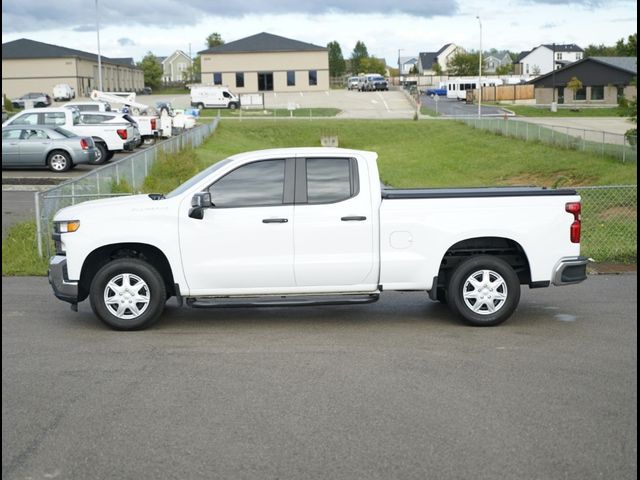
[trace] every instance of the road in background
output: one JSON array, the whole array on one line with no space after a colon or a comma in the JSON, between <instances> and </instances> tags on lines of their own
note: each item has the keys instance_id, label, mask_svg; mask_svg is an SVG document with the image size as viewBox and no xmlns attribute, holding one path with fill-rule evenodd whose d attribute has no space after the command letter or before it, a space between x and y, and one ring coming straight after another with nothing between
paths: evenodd
<instances>
[{"instance_id":1,"label":"road in background","mask_svg":"<svg viewBox=\"0 0 640 480\"><path fill-rule=\"evenodd\" d=\"M637 471L637 275L594 275L578 286L530 290L524 287L521 306L506 324L493 328L463 327L444 306L429 301L424 293L384 293L380 302L364 306L198 310L170 306L155 328L142 332L120 333L104 328L84 301L76 314L54 297L45 278L2 278L2 462L3 478L268 479L559 479L636 479Z\"/></svg>"}]
</instances>

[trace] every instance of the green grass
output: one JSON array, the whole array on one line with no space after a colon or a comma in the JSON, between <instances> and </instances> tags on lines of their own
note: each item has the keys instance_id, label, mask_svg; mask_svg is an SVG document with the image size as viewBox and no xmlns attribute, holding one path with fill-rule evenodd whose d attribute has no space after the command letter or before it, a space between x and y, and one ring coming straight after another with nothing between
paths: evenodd
<instances>
[{"instance_id":1,"label":"green grass","mask_svg":"<svg viewBox=\"0 0 640 480\"><path fill-rule=\"evenodd\" d=\"M240 109L236 110L222 109L205 109L200 112L200 116L205 118L217 116L219 111L221 117L230 118L255 117L269 118L280 117L334 117L342 111L336 108L300 108L290 111L287 109Z\"/></svg>"},{"instance_id":2,"label":"green grass","mask_svg":"<svg viewBox=\"0 0 640 480\"><path fill-rule=\"evenodd\" d=\"M155 95L167 95L174 94L172 95L185 94L189 94L190 90L185 87L161 87L156 89L153 89L152 94Z\"/></svg>"},{"instance_id":3,"label":"green grass","mask_svg":"<svg viewBox=\"0 0 640 480\"><path fill-rule=\"evenodd\" d=\"M547 107L541 107L521 105L515 105L495 104L514 112L517 116L534 117L618 117L623 116L622 110L617 107L567 107L559 107L557 111L553 112Z\"/></svg>"},{"instance_id":4,"label":"green grass","mask_svg":"<svg viewBox=\"0 0 640 480\"><path fill-rule=\"evenodd\" d=\"M36 225L34 220L17 224L10 228L7 235L3 240L2 245L2 276L41 275L46 275L48 266L48 258L41 258L38 256L36 234Z\"/></svg>"},{"instance_id":5,"label":"green grass","mask_svg":"<svg viewBox=\"0 0 640 480\"><path fill-rule=\"evenodd\" d=\"M623 164L616 160L598 155L514 139L471 128L454 121L442 120L437 121L377 120L355 121L348 120L281 122L256 120L249 122L222 122L212 137L195 152L204 164L211 164L232 154L256 149L297 146L320 146L320 135L327 130L337 134L340 147L378 151L381 177L384 182L395 187L419 187L526 185L553 186L561 179L566 186L636 184L636 164Z\"/></svg>"},{"instance_id":6,"label":"green grass","mask_svg":"<svg viewBox=\"0 0 640 480\"><path fill-rule=\"evenodd\" d=\"M436 117L441 115L439 112L435 112L437 111L428 107L422 106L420 108L420 113L423 115L434 116Z\"/></svg>"}]
</instances>

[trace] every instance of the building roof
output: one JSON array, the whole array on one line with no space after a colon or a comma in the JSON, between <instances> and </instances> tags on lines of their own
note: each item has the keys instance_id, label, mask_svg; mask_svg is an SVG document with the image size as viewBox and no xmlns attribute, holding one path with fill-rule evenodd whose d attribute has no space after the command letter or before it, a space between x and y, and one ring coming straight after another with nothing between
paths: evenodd
<instances>
[{"instance_id":1,"label":"building roof","mask_svg":"<svg viewBox=\"0 0 640 480\"><path fill-rule=\"evenodd\" d=\"M2 59L30 59L53 58L79 58L97 62L99 55L91 53L59 46L23 38L2 44ZM137 68L132 64L132 58L110 58L101 55L100 59L102 63L108 63L122 65Z\"/></svg>"},{"instance_id":2,"label":"building roof","mask_svg":"<svg viewBox=\"0 0 640 480\"><path fill-rule=\"evenodd\" d=\"M557 52L585 52L582 48L575 44L544 44L540 45Z\"/></svg>"},{"instance_id":3,"label":"building roof","mask_svg":"<svg viewBox=\"0 0 640 480\"><path fill-rule=\"evenodd\" d=\"M586 63L588 63L610 67L630 75L637 75L637 57L587 57L571 63L551 72L537 77L527 83L533 84L544 83L545 80L554 75L558 77L566 72Z\"/></svg>"},{"instance_id":4,"label":"building roof","mask_svg":"<svg viewBox=\"0 0 640 480\"><path fill-rule=\"evenodd\" d=\"M516 58L515 63L518 63L528 55L532 51L522 51Z\"/></svg>"},{"instance_id":5,"label":"building roof","mask_svg":"<svg viewBox=\"0 0 640 480\"><path fill-rule=\"evenodd\" d=\"M289 52L312 51L327 51L327 48L263 32L258 34L214 47L198 52L200 54L224 54L247 53Z\"/></svg>"},{"instance_id":6,"label":"building roof","mask_svg":"<svg viewBox=\"0 0 640 480\"><path fill-rule=\"evenodd\" d=\"M419 55L419 60L423 70L431 70L433 65L437 60L437 52L421 52Z\"/></svg>"},{"instance_id":7,"label":"building roof","mask_svg":"<svg viewBox=\"0 0 640 480\"><path fill-rule=\"evenodd\" d=\"M453 44L451 43L447 43L449 44L446 44L442 47L436 52L436 58L439 55L446 49Z\"/></svg>"}]
</instances>

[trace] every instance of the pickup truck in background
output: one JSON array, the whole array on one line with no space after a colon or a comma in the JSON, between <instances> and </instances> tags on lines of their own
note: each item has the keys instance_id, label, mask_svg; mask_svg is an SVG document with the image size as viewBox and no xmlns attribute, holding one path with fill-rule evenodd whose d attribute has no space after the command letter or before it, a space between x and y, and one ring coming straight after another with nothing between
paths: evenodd
<instances>
[{"instance_id":1,"label":"pickup truck in background","mask_svg":"<svg viewBox=\"0 0 640 480\"><path fill-rule=\"evenodd\" d=\"M294 148L257 151L234 155L204 170L168 194L139 195L87 202L59 210L54 219L55 256L50 259L49 280L56 296L77 310L77 303L88 298L97 317L116 330L144 329L159 318L169 297L198 309L234 305L298 305L362 303L376 301L384 290L423 291L430 298L447 304L466 323L478 326L498 325L511 316L519 302L521 284L534 288L583 282L589 259L580 256L580 198L575 191L525 187L454 189L381 189L375 152L330 148Z\"/></svg>"},{"instance_id":2,"label":"pickup truck in background","mask_svg":"<svg viewBox=\"0 0 640 480\"><path fill-rule=\"evenodd\" d=\"M159 118L155 115L132 115L128 113L123 113L134 122L138 130L144 144L149 145L154 144L159 135ZM79 102L70 102L64 106L76 108L83 113L98 112L102 113L111 112L116 112L107 101L81 101Z\"/></svg>"},{"instance_id":3,"label":"pickup truck in background","mask_svg":"<svg viewBox=\"0 0 640 480\"><path fill-rule=\"evenodd\" d=\"M42 108L26 109L3 122L2 126L13 125L38 125L59 126L79 136L88 136L93 138L95 144L96 152L94 164L101 164L112 158L115 153L121 151L132 151L136 146L133 124L125 120L117 123L108 123L88 124L82 123L79 110L65 106L60 108Z\"/></svg>"}]
</instances>

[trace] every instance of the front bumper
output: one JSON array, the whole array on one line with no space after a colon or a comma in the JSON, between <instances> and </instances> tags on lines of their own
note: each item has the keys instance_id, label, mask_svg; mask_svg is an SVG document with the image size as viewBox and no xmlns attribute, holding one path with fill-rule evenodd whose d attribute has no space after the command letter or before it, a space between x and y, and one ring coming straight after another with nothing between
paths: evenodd
<instances>
[{"instance_id":1,"label":"front bumper","mask_svg":"<svg viewBox=\"0 0 640 480\"><path fill-rule=\"evenodd\" d=\"M49 267L48 276L49 282L53 289L55 296L59 299L74 304L78 303L78 281L69 281L67 271L67 261L65 256L56 255L52 257L49 262Z\"/></svg>"},{"instance_id":2,"label":"front bumper","mask_svg":"<svg viewBox=\"0 0 640 480\"><path fill-rule=\"evenodd\" d=\"M552 278L552 283L557 286L581 283L583 281L587 278L586 270L587 266L591 261L589 258L580 256L581 257L569 257L563 258L558 262L554 268Z\"/></svg>"}]
</instances>

